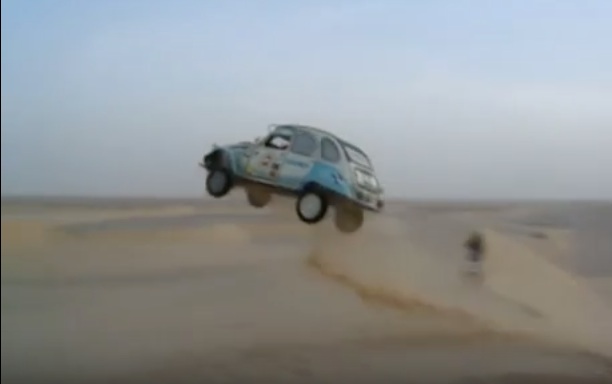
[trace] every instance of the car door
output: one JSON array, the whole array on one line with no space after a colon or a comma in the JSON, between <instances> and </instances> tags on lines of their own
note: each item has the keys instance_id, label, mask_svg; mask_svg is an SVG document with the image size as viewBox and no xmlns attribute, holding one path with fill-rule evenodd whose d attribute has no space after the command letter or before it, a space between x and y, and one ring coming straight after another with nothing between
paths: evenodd
<instances>
[{"instance_id":1,"label":"car door","mask_svg":"<svg viewBox=\"0 0 612 384\"><path fill-rule=\"evenodd\" d=\"M280 157L277 165L273 165L273 167L278 167L276 175L277 179L276 183L281 186L288 189L295 189L300 187L304 179L311 170L314 164L314 159L318 152L318 143L316 137L312 133L305 131L297 131L293 138L289 150Z\"/></svg>"},{"instance_id":2,"label":"car door","mask_svg":"<svg viewBox=\"0 0 612 384\"><path fill-rule=\"evenodd\" d=\"M256 180L267 183L274 183L277 178L279 165L283 160L291 144L292 136L282 132L279 133L275 132L270 135L262 144L253 149L252 153L249 157L245 170L246 176Z\"/></svg>"}]
</instances>

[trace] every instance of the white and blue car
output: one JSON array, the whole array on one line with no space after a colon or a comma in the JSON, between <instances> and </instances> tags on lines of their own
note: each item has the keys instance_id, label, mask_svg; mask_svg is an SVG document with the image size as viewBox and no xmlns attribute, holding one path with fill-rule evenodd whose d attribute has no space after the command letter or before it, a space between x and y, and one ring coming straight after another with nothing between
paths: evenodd
<instances>
[{"instance_id":1,"label":"white and blue car","mask_svg":"<svg viewBox=\"0 0 612 384\"><path fill-rule=\"evenodd\" d=\"M216 198L224 197L233 187L243 187L246 191L248 202L255 207L265 207L274 194L296 196L296 213L301 221L308 224L317 223L324 219L329 207L335 207L335 226L342 232L349 233L357 231L364 222L364 210L378 212L383 208L382 189L379 183L370 159L360 148L328 132L314 127L293 124L271 125L267 136L258 140L222 146L214 145L211 151L204 155L201 167L207 171L206 186L207 193Z\"/></svg>"}]
</instances>

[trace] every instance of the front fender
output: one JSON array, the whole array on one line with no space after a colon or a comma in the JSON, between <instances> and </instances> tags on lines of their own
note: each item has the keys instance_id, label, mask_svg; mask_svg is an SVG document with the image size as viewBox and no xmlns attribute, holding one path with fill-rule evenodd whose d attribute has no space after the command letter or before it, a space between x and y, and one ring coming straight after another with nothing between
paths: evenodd
<instances>
[{"instance_id":1,"label":"front fender","mask_svg":"<svg viewBox=\"0 0 612 384\"><path fill-rule=\"evenodd\" d=\"M304 179L301 188L303 189L308 185L315 184L327 190L342 196L351 197L352 195L352 189L348 181L344 178L339 170L332 166L321 163L316 163Z\"/></svg>"},{"instance_id":2,"label":"front fender","mask_svg":"<svg viewBox=\"0 0 612 384\"><path fill-rule=\"evenodd\" d=\"M230 152L228 149L216 146L213 146L212 150L203 156L202 163L199 164L204 168L209 171L213 169L224 169L233 171L232 157Z\"/></svg>"}]
</instances>

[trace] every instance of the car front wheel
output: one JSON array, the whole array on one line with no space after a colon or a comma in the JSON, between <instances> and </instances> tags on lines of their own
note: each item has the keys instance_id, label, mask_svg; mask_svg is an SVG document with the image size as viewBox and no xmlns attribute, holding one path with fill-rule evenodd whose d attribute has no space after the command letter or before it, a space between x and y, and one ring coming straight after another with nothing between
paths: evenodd
<instances>
[{"instance_id":1,"label":"car front wheel","mask_svg":"<svg viewBox=\"0 0 612 384\"><path fill-rule=\"evenodd\" d=\"M364 220L364 213L362 209L355 207L347 207L337 206L335 214L335 225L337 229L341 232L346 233L352 233L360 229L363 224Z\"/></svg>"},{"instance_id":2,"label":"car front wheel","mask_svg":"<svg viewBox=\"0 0 612 384\"><path fill-rule=\"evenodd\" d=\"M229 172L223 169L212 169L208 174L206 180L206 189L207 193L213 197L218 198L225 196L232 188L232 181L231 176Z\"/></svg>"},{"instance_id":3,"label":"car front wheel","mask_svg":"<svg viewBox=\"0 0 612 384\"><path fill-rule=\"evenodd\" d=\"M326 215L328 207L328 203L324 195L318 192L310 190L312 191L306 191L299 196L296 202L296 212L300 220L308 224L314 224L320 222Z\"/></svg>"}]
</instances>

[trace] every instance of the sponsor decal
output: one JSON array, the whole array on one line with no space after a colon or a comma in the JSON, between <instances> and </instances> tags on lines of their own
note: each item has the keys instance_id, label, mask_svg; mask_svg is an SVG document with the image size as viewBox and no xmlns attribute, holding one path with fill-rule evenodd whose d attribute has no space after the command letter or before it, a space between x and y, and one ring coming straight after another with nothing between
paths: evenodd
<instances>
[{"instance_id":1,"label":"sponsor decal","mask_svg":"<svg viewBox=\"0 0 612 384\"><path fill-rule=\"evenodd\" d=\"M260 164L263 167L267 167L270 163L272 159L272 156L270 155L266 155L263 159Z\"/></svg>"},{"instance_id":2,"label":"sponsor decal","mask_svg":"<svg viewBox=\"0 0 612 384\"><path fill-rule=\"evenodd\" d=\"M296 166L302 168L306 168L308 167L308 163L296 160L286 160L286 164Z\"/></svg>"}]
</instances>

